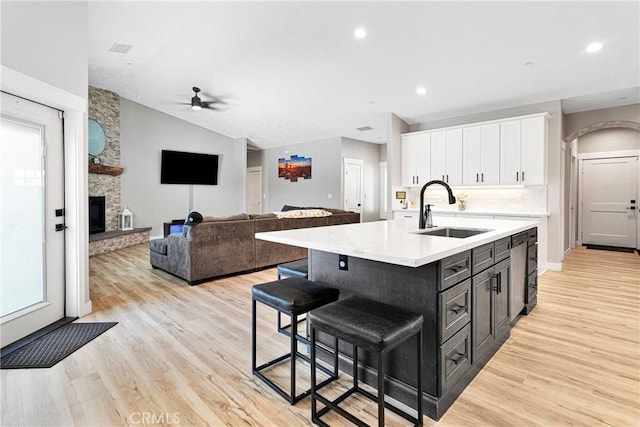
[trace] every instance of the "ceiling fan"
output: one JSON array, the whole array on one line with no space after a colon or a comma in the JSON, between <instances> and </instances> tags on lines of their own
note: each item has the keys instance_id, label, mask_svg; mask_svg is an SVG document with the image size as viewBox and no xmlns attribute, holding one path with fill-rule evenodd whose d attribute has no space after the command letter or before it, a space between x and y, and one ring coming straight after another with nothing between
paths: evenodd
<instances>
[{"instance_id":1,"label":"ceiling fan","mask_svg":"<svg viewBox=\"0 0 640 427\"><path fill-rule=\"evenodd\" d=\"M214 106L216 104L225 104L227 103L218 98L201 93L205 96L213 99L210 101L204 101L200 98L199 94L201 91L201 89L197 87L193 87L194 95L191 99L191 103L181 103L185 105L190 105L193 110L209 109L216 110L220 109Z\"/></svg>"}]
</instances>

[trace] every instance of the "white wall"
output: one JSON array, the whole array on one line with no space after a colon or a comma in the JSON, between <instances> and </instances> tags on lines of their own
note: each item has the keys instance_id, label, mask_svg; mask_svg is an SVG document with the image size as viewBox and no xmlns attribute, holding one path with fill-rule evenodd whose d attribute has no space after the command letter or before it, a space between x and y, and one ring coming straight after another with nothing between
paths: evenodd
<instances>
[{"instance_id":1,"label":"white wall","mask_svg":"<svg viewBox=\"0 0 640 427\"><path fill-rule=\"evenodd\" d=\"M589 133L584 135L578 139L578 153L591 153L613 151L635 150L640 149L640 132L629 129L606 129Z\"/></svg>"},{"instance_id":2,"label":"white wall","mask_svg":"<svg viewBox=\"0 0 640 427\"><path fill-rule=\"evenodd\" d=\"M347 138L342 138L342 158L349 158L363 160L362 206L363 207L362 222L373 221L377 221L380 215L379 208L379 179L380 145ZM344 190L344 183L340 185ZM345 195L341 191L343 200ZM344 177L342 172L341 177Z\"/></svg>"},{"instance_id":3,"label":"white wall","mask_svg":"<svg viewBox=\"0 0 640 427\"><path fill-rule=\"evenodd\" d=\"M629 121L640 122L640 104L632 104L632 105L610 108L589 111L569 114L565 115L564 122L563 135L567 136L576 131L587 127L599 122L620 120L625 121Z\"/></svg>"},{"instance_id":4,"label":"white wall","mask_svg":"<svg viewBox=\"0 0 640 427\"><path fill-rule=\"evenodd\" d=\"M266 207L265 212L280 211L283 205L336 208L341 208L341 138L331 138L331 139L284 146L264 150L262 155L263 177L263 190L267 196L264 206ZM312 161L312 179L300 179L296 182L292 182L283 178L279 178L277 168L279 158L287 158L293 155L310 157Z\"/></svg>"},{"instance_id":5,"label":"white wall","mask_svg":"<svg viewBox=\"0 0 640 427\"><path fill-rule=\"evenodd\" d=\"M218 186L193 185L193 208L204 215L217 216L233 215L241 212L244 201L243 187L246 173L246 139L244 145L239 141L181 120L121 97L121 143L121 165L125 170L121 177L121 204L127 206L134 213L134 227L153 227L150 236L162 236L162 223L174 219L185 218L189 211L189 185L160 184L161 149L171 150L215 154L219 155Z\"/></svg>"}]
</instances>

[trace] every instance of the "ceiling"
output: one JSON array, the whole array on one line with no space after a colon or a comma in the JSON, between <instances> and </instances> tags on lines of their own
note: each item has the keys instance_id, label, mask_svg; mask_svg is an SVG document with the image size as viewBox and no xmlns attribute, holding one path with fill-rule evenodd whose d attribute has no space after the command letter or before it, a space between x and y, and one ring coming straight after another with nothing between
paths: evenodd
<instances>
[{"instance_id":1,"label":"ceiling","mask_svg":"<svg viewBox=\"0 0 640 427\"><path fill-rule=\"evenodd\" d=\"M630 104L640 102L640 3L636 1L500 2L341 2L103 2L89 2L89 84L116 92L120 96L231 137L246 137L260 149L342 136L377 143L386 143L388 115L391 111L410 124L560 99L566 113ZM194 111L179 102L190 102L192 85L227 101L223 109ZM126 54L109 52L114 43L133 45ZM591 54L584 47L595 41L603 43L602 51ZM363 39L354 38L354 29L364 27L368 35ZM418 86L426 87L426 95L415 94ZM373 130L356 130L367 125Z\"/></svg>"}]
</instances>

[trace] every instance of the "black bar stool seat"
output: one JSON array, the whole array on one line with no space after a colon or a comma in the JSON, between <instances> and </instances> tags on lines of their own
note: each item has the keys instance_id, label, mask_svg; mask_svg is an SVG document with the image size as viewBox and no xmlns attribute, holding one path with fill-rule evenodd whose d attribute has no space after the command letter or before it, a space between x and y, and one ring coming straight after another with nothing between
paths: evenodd
<instances>
[{"instance_id":1,"label":"black bar stool seat","mask_svg":"<svg viewBox=\"0 0 640 427\"><path fill-rule=\"evenodd\" d=\"M289 262L277 265L278 277L279 281L283 276L290 277L301 277L308 278L308 258L303 259Z\"/></svg>"},{"instance_id":2,"label":"black bar stool seat","mask_svg":"<svg viewBox=\"0 0 640 427\"><path fill-rule=\"evenodd\" d=\"M308 258L302 259L277 265L277 279L279 280L285 277L302 277L306 279L308 278ZM277 316L277 331L287 336L291 336L287 329L291 327L291 324L282 325L281 314L280 311ZM297 319L299 323L307 319L304 317Z\"/></svg>"},{"instance_id":3,"label":"black bar stool seat","mask_svg":"<svg viewBox=\"0 0 640 427\"><path fill-rule=\"evenodd\" d=\"M310 358L297 350L297 342L309 344L308 339L297 334L297 316L308 312L313 309L321 307L337 300L339 296L339 290L301 277L292 277L254 286L252 290L252 372L283 397L292 404L312 393L310 389L296 396L296 358L300 358L311 364ZM260 302L278 311L278 318L281 312L289 315L292 320L292 329L290 335L291 348L289 353L279 357L257 367L256 344L256 302ZM288 359L291 359L290 393L286 393L283 389L266 377L261 371ZM322 382L318 387L325 385L337 378L337 354L334 359L334 367L333 372L319 365L319 369L330 377Z\"/></svg>"},{"instance_id":4,"label":"black bar stool seat","mask_svg":"<svg viewBox=\"0 0 640 427\"><path fill-rule=\"evenodd\" d=\"M384 426L384 408L387 408L411 422L416 426L422 426L422 328L424 320L422 315L393 306L364 298L353 296L314 310L308 314L311 332L312 420L316 424L327 426L320 418L332 409L358 426L367 426L362 421L338 406L347 397L356 392L378 402L378 426ZM316 362L316 341L317 331L322 331L353 345L353 386L337 398L331 401L317 393L314 367ZM417 417L413 417L400 409L384 402L384 361L387 353L414 336L417 337L417 368L416 383ZM378 380L378 397L359 387L358 382L358 347L378 354L377 376ZM317 401L322 403L326 406L317 412ZM337 345L334 350L336 355L338 351Z\"/></svg>"}]
</instances>

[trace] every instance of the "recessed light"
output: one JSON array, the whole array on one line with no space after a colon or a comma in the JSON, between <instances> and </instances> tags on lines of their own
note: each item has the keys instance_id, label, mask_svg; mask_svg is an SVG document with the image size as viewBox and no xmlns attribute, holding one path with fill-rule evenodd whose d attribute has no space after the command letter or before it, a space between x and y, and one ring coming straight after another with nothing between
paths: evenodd
<instances>
[{"instance_id":1,"label":"recessed light","mask_svg":"<svg viewBox=\"0 0 640 427\"><path fill-rule=\"evenodd\" d=\"M365 29L361 27L357 28L356 28L354 32L354 36L358 39L362 39L366 37L367 33Z\"/></svg>"},{"instance_id":2,"label":"recessed light","mask_svg":"<svg viewBox=\"0 0 640 427\"><path fill-rule=\"evenodd\" d=\"M534 62L530 61L527 62L523 65L526 67L532 67L536 64Z\"/></svg>"},{"instance_id":3,"label":"recessed light","mask_svg":"<svg viewBox=\"0 0 640 427\"><path fill-rule=\"evenodd\" d=\"M597 52L601 50L603 46L603 44L598 42L595 42L588 45L585 50L589 53L593 53Z\"/></svg>"},{"instance_id":4,"label":"recessed light","mask_svg":"<svg viewBox=\"0 0 640 427\"><path fill-rule=\"evenodd\" d=\"M418 87L416 91L417 94L420 95L425 95L426 93L426 88L424 87Z\"/></svg>"}]
</instances>

